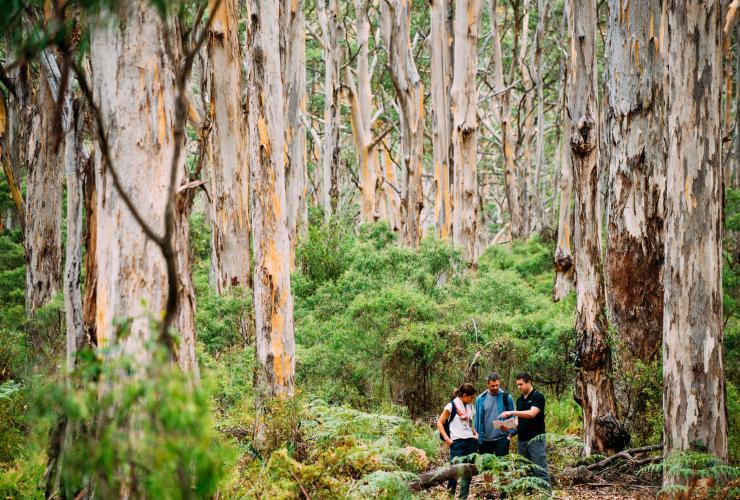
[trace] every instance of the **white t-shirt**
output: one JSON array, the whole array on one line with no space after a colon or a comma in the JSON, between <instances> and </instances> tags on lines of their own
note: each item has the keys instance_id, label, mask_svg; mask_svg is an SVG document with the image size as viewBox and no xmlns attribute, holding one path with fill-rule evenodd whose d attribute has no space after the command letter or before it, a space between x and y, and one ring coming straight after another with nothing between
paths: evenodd
<instances>
[{"instance_id":1,"label":"white t-shirt","mask_svg":"<svg viewBox=\"0 0 740 500\"><path fill-rule=\"evenodd\" d=\"M473 432L474 414L474 408L472 404L463 405L462 401L458 398L454 398L454 402L456 407L457 414L454 419L450 422L450 439L454 441L460 439L474 438ZM445 408L451 415L453 410L452 403L448 403Z\"/></svg>"}]
</instances>

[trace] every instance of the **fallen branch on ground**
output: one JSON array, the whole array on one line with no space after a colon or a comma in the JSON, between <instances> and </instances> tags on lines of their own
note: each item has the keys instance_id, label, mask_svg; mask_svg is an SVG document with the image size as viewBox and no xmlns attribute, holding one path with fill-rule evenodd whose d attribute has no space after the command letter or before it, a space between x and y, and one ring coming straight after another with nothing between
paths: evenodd
<instances>
[{"instance_id":1,"label":"fallen branch on ground","mask_svg":"<svg viewBox=\"0 0 740 500\"><path fill-rule=\"evenodd\" d=\"M561 476L565 481L574 484L588 484L594 482L594 474L604 470L620 461L626 462L635 467L641 467L659 460L663 457L651 457L640 459L635 458L636 455L662 450L664 445L658 444L624 450L592 464L573 467L564 470Z\"/></svg>"},{"instance_id":2,"label":"fallen branch on ground","mask_svg":"<svg viewBox=\"0 0 740 500\"><path fill-rule=\"evenodd\" d=\"M428 472L419 475L417 479L413 480L409 484L410 489L415 490L427 489L438 484L445 482L451 479L459 480L462 478L470 478L478 473L477 467L473 464L464 463L466 464L457 464L438 468Z\"/></svg>"}]
</instances>

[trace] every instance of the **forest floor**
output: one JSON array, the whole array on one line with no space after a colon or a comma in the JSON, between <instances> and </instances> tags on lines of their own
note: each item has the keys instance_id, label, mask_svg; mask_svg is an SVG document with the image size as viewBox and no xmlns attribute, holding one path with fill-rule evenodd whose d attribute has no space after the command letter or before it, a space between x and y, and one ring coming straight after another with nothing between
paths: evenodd
<instances>
[{"instance_id":1,"label":"forest floor","mask_svg":"<svg viewBox=\"0 0 740 500\"><path fill-rule=\"evenodd\" d=\"M624 486L616 484L604 484L602 485L578 485L561 488L557 487L553 489L553 494L551 498L567 500L612 500L633 499L640 500L655 499L659 486L638 486L634 485ZM486 483L481 475L472 480L470 492L470 498L488 498L497 499L501 496L492 486ZM446 487L439 485L429 490L430 497L436 499L448 499Z\"/></svg>"}]
</instances>

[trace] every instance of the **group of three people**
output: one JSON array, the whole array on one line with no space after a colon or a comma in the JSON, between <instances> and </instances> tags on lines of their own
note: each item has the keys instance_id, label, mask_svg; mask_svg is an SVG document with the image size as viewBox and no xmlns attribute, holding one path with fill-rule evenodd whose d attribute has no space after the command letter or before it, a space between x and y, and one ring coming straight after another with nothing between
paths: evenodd
<instances>
[{"instance_id":1,"label":"group of three people","mask_svg":"<svg viewBox=\"0 0 740 500\"><path fill-rule=\"evenodd\" d=\"M494 454L499 457L508 455L512 436L518 434L517 450L519 454L528 459L537 466L534 471L535 475L550 483L546 459L545 424L545 396L533 388L531 376L527 373L522 371L516 375L516 384L522 395L517 399L515 408L512 396L500 387L500 376L496 373L492 373L487 376L487 389L479 395L474 387L467 383L460 386L455 393L455 398L446 405L437 422L437 427L441 436L450 447L450 460L475 453L486 454ZM470 478L462 478L459 498L467 498L469 492ZM457 480L449 480L448 487L454 496Z\"/></svg>"}]
</instances>

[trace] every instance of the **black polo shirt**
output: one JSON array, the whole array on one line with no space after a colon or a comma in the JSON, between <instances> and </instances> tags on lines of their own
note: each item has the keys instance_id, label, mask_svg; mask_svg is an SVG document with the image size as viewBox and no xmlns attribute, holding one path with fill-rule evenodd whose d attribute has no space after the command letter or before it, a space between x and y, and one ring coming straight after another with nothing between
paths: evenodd
<instances>
[{"instance_id":1,"label":"black polo shirt","mask_svg":"<svg viewBox=\"0 0 740 500\"><path fill-rule=\"evenodd\" d=\"M539 408L540 412L532 419L527 419L519 417L518 428L518 436L520 441L528 441L541 434L545 434L545 398L543 394L536 390L532 391L527 398L522 395L517 399L516 406L516 411L527 411L534 407Z\"/></svg>"}]
</instances>

